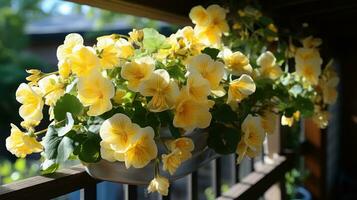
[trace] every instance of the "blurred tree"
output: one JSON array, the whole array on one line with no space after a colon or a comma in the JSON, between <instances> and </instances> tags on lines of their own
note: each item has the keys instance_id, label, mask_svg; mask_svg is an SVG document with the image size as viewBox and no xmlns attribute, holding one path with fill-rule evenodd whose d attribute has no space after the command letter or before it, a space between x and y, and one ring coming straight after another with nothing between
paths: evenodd
<instances>
[{"instance_id":1,"label":"blurred tree","mask_svg":"<svg viewBox=\"0 0 357 200\"><path fill-rule=\"evenodd\" d=\"M2 0L0 3L0 89L2 96L0 100L0 108L1 112L0 117L0 129L1 133L5 130L9 130L9 122L19 122L20 120L17 114L18 106L19 106L15 100L15 96L14 94L19 83L23 81L26 75L24 69L30 66L41 66L41 62L34 56L24 52L23 49L28 45L28 39L26 36L24 31L25 25L28 19L42 16L44 13L39 8L39 4L42 0ZM8 134L0 134L4 136Z\"/></svg>"}]
</instances>

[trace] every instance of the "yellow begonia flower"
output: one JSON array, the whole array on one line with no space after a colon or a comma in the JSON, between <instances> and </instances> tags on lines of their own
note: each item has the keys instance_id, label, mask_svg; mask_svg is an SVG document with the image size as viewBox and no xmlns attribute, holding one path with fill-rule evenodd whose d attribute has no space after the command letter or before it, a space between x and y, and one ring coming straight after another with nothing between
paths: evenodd
<instances>
[{"instance_id":1,"label":"yellow begonia flower","mask_svg":"<svg viewBox=\"0 0 357 200\"><path fill-rule=\"evenodd\" d=\"M250 113L245 119L242 124L242 131L244 134L243 139L245 143L250 148L254 150L258 149L262 146L265 136L265 131L262 125L262 121L260 116L252 116Z\"/></svg>"},{"instance_id":2,"label":"yellow begonia flower","mask_svg":"<svg viewBox=\"0 0 357 200\"><path fill-rule=\"evenodd\" d=\"M187 80L187 84L185 88L190 96L196 100L199 101L203 101L207 100L207 97L210 93L210 85L208 81L209 80L204 79L198 72L190 72L188 75Z\"/></svg>"},{"instance_id":3,"label":"yellow begonia flower","mask_svg":"<svg viewBox=\"0 0 357 200\"><path fill-rule=\"evenodd\" d=\"M316 48L322 44L322 39L318 38L314 38L313 36L311 36L304 38L302 41L303 47L308 48Z\"/></svg>"},{"instance_id":4,"label":"yellow begonia flower","mask_svg":"<svg viewBox=\"0 0 357 200\"><path fill-rule=\"evenodd\" d=\"M43 78L38 82L39 87L41 90L45 98L45 104L50 106L54 106L58 99L63 95L65 91L64 88L64 84L62 83L61 82L59 77L53 74L54 75L50 75Z\"/></svg>"},{"instance_id":5,"label":"yellow begonia flower","mask_svg":"<svg viewBox=\"0 0 357 200\"><path fill-rule=\"evenodd\" d=\"M57 49L57 57L59 61L62 61L68 58L72 53L73 48L78 45L81 46L83 46L83 39L80 34L74 33L70 33L72 34L69 34L65 37L64 44L59 46Z\"/></svg>"},{"instance_id":6,"label":"yellow begonia flower","mask_svg":"<svg viewBox=\"0 0 357 200\"><path fill-rule=\"evenodd\" d=\"M323 72L323 74L320 80L319 81L319 86L321 87L322 91L323 99L324 103L329 104L334 104L336 101L338 95L337 88L339 82L339 78L337 74L333 68L332 65L332 59L327 65Z\"/></svg>"},{"instance_id":7,"label":"yellow begonia flower","mask_svg":"<svg viewBox=\"0 0 357 200\"><path fill-rule=\"evenodd\" d=\"M124 161L124 153L120 153L116 151L111 147L110 143L109 143L105 141L101 141L100 144L101 148L100 149L101 156L103 160L104 159L110 162L120 161Z\"/></svg>"},{"instance_id":8,"label":"yellow begonia flower","mask_svg":"<svg viewBox=\"0 0 357 200\"><path fill-rule=\"evenodd\" d=\"M170 151L175 151L173 150L178 149L180 152L181 150L180 158L182 162L187 160L187 159L191 158L192 154L191 153L194 149L194 145L193 141L189 138L185 137L184 137L171 141L168 142L168 147Z\"/></svg>"},{"instance_id":9,"label":"yellow begonia flower","mask_svg":"<svg viewBox=\"0 0 357 200\"><path fill-rule=\"evenodd\" d=\"M193 23L200 26L207 26L211 21L211 19L206 9L201 6L194 6L190 11L189 16Z\"/></svg>"},{"instance_id":10,"label":"yellow begonia flower","mask_svg":"<svg viewBox=\"0 0 357 200\"><path fill-rule=\"evenodd\" d=\"M300 111L296 111L293 115L292 117L287 117L284 115L282 116L281 121L281 125L286 126L292 127L292 126L294 123L294 121L298 121L300 118Z\"/></svg>"},{"instance_id":11,"label":"yellow begonia flower","mask_svg":"<svg viewBox=\"0 0 357 200\"><path fill-rule=\"evenodd\" d=\"M140 131L140 127L136 124L131 122L130 118L123 114L119 113L114 115L110 118L104 121L100 129L100 135L103 141L104 141L109 144L110 147L117 152L122 153L124 153L129 147L133 142L133 140L134 136L138 134Z\"/></svg>"},{"instance_id":12,"label":"yellow begonia flower","mask_svg":"<svg viewBox=\"0 0 357 200\"><path fill-rule=\"evenodd\" d=\"M98 68L99 68L99 59L96 54L94 49L91 47L76 45L78 46L75 46L72 52L67 61L68 63L71 67L72 72L78 76L79 77L87 76L94 70Z\"/></svg>"},{"instance_id":13,"label":"yellow begonia flower","mask_svg":"<svg viewBox=\"0 0 357 200\"><path fill-rule=\"evenodd\" d=\"M119 65L119 49L117 45L116 46L116 42L113 38L109 37L99 37L101 38L97 38L97 41L96 50L99 55L98 55L100 62L100 66L104 69L111 69Z\"/></svg>"},{"instance_id":14,"label":"yellow begonia flower","mask_svg":"<svg viewBox=\"0 0 357 200\"><path fill-rule=\"evenodd\" d=\"M182 38L186 48L191 50L191 54L196 55L201 52L201 51L204 47L204 45L203 44L199 42L199 37L198 39L194 31L194 30L191 26L187 26L177 31L176 36L180 38L180 37Z\"/></svg>"},{"instance_id":15,"label":"yellow begonia flower","mask_svg":"<svg viewBox=\"0 0 357 200\"><path fill-rule=\"evenodd\" d=\"M227 102L228 103L240 102L241 101L248 96L255 92L256 88L254 81L249 75L243 74L240 78L232 81L229 85L228 95Z\"/></svg>"},{"instance_id":16,"label":"yellow begonia flower","mask_svg":"<svg viewBox=\"0 0 357 200\"><path fill-rule=\"evenodd\" d=\"M244 157L247 156L251 158L258 156L261 151L260 146L259 148L254 150L250 148L245 144L244 140L240 140L239 144L237 146L236 153L238 154L237 163L238 164L240 164Z\"/></svg>"},{"instance_id":17,"label":"yellow begonia flower","mask_svg":"<svg viewBox=\"0 0 357 200\"><path fill-rule=\"evenodd\" d=\"M253 70L250 64L249 63L249 59L245 55L238 51L233 53L232 52L230 49L226 48L221 52L221 57L223 57L223 59L227 68L231 74L238 76L244 74L248 74L252 73L252 69Z\"/></svg>"},{"instance_id":18,"label":"yellow begonia flower","mask_svg":"<svg viewBox=\"0 0 357 200\"><path fill-rule=\"evenodd\" d=\"M149 79L143 81L138 91L144 96L148 96L153 97L148 104L148 109L152 112L161 112L165 110L169 109L173 107L177 97L179 93L179 89L177 84L174 80L170 80L169 73L163 69L159 69L154 71L151 75Z\"/></svg>"},{"instance_id":19,"label":"yellow begonia flower","mask_svg":"<svg viewBox=\"0 0 357 200\"><path fill-rule=\"evenodd\" d=\"M217 5L210 5L206 10L207 15L208 14L209 18L209 22L201 24L197 23L195 27L195 31L202 43L206 44L207 45L212 45L216 46L220 44L221 37L223 33L227 33L229 31L229 27L225 18L226 16L226 11L221 7ZM202 8L200 8L201 12L203 13ZM196 12L196 9L192 10ZM194 15L194 12L191 14Z\"/></svg>"},{"instance_id":20,"label":"yellow begonia flower","mask_svg":"<svg viewBox=\"0 0 357 200\"><path fill-rule=\"evenodd\" d=\"M135 135L134 142L132 142L127 150L124 154L124 156L126 168L129 168L131 165L135 168L141 168L146 166L149 162L157 157L158 150L156 144L154 140L154 136L155 134L153 128L149 127L144 127L146 128L141 128L139 134Z\"/></svg>"},{"instance_id":21,"label":"yellow begonia flower","mask_svg":"<svg viewBox=\"0 0 357 200\"><path fill-rule=\"evenodd\" d=\"M263 53L258 57L257 62L257 63L260 67L260 73L262 77L269 78L273 80L277 79L278 78L283 74L282 70L279 65L277 65L275 56L269 51Z\"/></svg>"},{"instance_id":22,"label":"yellow begonia flower","mask_svg":"<svg viewBox=\"0 0 357 200\"><path fill-rule=\"evenodd\" d=\"M157 154L157 147L154 140L154 130L150 127L141 128L136 124L131 122L131 120L124 114L119 113L104 121L100 129L100 137L102 138L101 147L101 153L103 158L111 162L116 161L124 161L127 169L132 166L136 168L141 168L147 165L152 159L156 158Z\"/></svg>"},{"instance_id":23,"label":"yellow begonia flower","mask_svg":"<svg viewBox=\"0 0 357 200\"><path fill-rule=\"evenodd\" d=\"M6 140L6 146L7 150L11 152L13 154L18 157L24 158L28 154L41 152L43 148L40 142L37 141L36 138L28 136L17 127L13 124L11 124L11 134Z\"/></svg>"},{"instance_id":24,"label":"yellow begonia flower","mask_svg":"<svg viewBox=\"0 0 357 200\"><path fill-rule=\"evenodd\" d=\"M124 79L128 81L128 88L134 92L138 92L141 83L145 80L149 79L155 68L154 61L151 57L143 57L127 63L122 67L121 71L121 75Z\"/></svg>"},{"instance_id":25,"label":"yellow begonia flower","mask_svg":"<svg viewBox=\"0 0 357 200\"><path fill-rule=\"evenodd\" d=\"M182 90L178 98L177 99L174 112L175 112L173 122L173 126L185 129L187 131L191 131L196 128L205 128L209 126L212 117L210 111L209 113L210 108L214 105L214 102L210 100L202 101L195 101L192 97L188 95L186 91Z\"/></svg>"},{"instance_id":26,"label":"yellow begonia flower","mask_svg":"<svg viewBox=\"0 0 357 200\"><path fill-rule=\"evenodd\" d=\"M313 85L317 85L318 83L318 77L320 76L321 72L321 68L322 60L321 58L318 50L313 48L298 48L295 54L296 72L299 76L303 77L307 82Z\"/></svg>"},{"instance_id":27,"label":"yellow begonia flower","mask_svg":"<svg viewBox=\"0 0 357 200\"><path fill-rule=\"evenodd\" d=\"M260 153L265 136L265 132L262 126L262 121L260 116L252 116L250 113L245 119L242 124L242 131L244 135L242 137L237 147L237 153L239 156L237 162L237 164L241 162L245 155L247 155L250 157L254 157Z\"/></svg>"},{"instance_id":28,"label":"yellow begonia flower","mask_svg":"<svg viewBox=\"0 0 357 200\"><path fill-rule=\"evenodd\" d=\"M18 102L22 104L22 105L19 110L19 113L22 118L26 121L27 125L30 125L35 126L39 124L43 117L42 111L44 103L42 99L42 95L43 95L41 91L38 87L30 86L24 83L21 83L16 92L16 99Z\"/></svg>"},{"instance_id":29,"label":"yellow begonia flower","mask_svg":"<svg viewBox=\"0 0 357 200\"><path fill-rule=\"evenodd\" d=\"M172 176L176 171L177 169L181 164L183 160L181 158L181 152L179 149L175 149L169 154L162 154L163 170L166 171L168 171Z\"/></svg>"},{"instance_id":30,"label":"yellow begonia flower","mask_svg":"<svg viewBox=\"0 0 357 200\"><path fill-rule=\"evenodd\" d=\"M167 196L168 194L169 183L168 179L159 175L157 175L150 183L147 189L149 193L154 192L158 192L162 195L163 195Z\"/></svg>"},{"instance_id":31,"label":"yellow begonia flower","mask_svg":"<svg viewBox=\"0 0 357 200\"><path fill-rule=\"evenodd\" d=\"M110 80L103 77L99 71L94 70L91 74L85 77L79 78L77 86L78 90L78 97L81 102L84 106L89 106L89 109L87 113L90 116L97 116L102 114L112 109L111 99L114 95L115 92L113 84Z\"/></svg>"},{"instance_id":32,"label":"yellow begonia flower","mask_svg":"<svg viewBox=\"0 0 357 200\"><path fill-rule=\"evenodd\" d=\"M196 56L195 56L188 61L188 71L193 73L196 72L200 73L202 77L206 79L210 84L211 91L216 89L219 88L219 84L222 79L224 75L224 64L218 61L214 61L209 55L205 54L201 54Z\"/></svg>"},{"instance_id":33,"label":"yellow begonia flower","mask_svg":"<svg viewBox=\"0 0 357 200\"><path fill-rule=\"evenodd\" d=\"M277 127L276 124L277 126L278 115L270 111L265 111L262 116L262 125L264 129L267 134L271 134L275 133L275 131Z\"/></svg>"},{"instance_id":34,"label":"yellow begonia flower","mask_svg":"<svg viewBox=\"0 0 357 200\"><path fill-rule=\"evenodd\" d=\"M135 42L141 42L143 38L144 35L142 30L138 30L134 29L132 31L127 34L129 35L131 40Z\"/></svg>"}]
</instances>

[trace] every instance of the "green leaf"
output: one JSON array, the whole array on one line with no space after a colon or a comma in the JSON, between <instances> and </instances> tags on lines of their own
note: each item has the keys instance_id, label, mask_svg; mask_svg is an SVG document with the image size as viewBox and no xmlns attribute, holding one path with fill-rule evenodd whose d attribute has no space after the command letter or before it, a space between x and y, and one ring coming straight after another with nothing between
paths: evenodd
<instances>
[{"instance_id":1,"label":"green leaf","mask_svg":"<svg viewBox=\"0 0 357 200\"><path fill-rule=\"evenodd\" d=\"M299 96L294 100L296 100L295 104L297 111L298 109L301 113L302 117L311 117L314 113L314 106L313 102L310 99Z\"/></svg>"},{"instance_id":2,"label":"green leaf","mask_svg":"<svg viewBox=\"0 0 357 200\"><path fill-rule=\"evenodd\" d=\"M209 130L209 136L207 140L208 146L216 151L217 153L222 154L228 154L233 153L236 151L237 145L240 139L240 131L234 128L228 127L222 124L218 123L214 123Z\"/></svg>"},{"instance_id":3,"label":"green leaf","mask_svg":"<svg viewBox=\"0 0 357 200\"><path fill-rule=\"evenodd\" d=\"M99 133L100 128L102 124L104 121L104 119L100 117L91 117L87 122L87 128L89 132L95 133Z\"/></svg>"},{"instance_id":4,"label":"green leaf","mask_svg":"<svg viewBox=\"0 0 357 200\"><path fill-rule=\"evenodd\" d=\"M72 153L74 148L73 146L73 142L70 138L65 136L61 141L58 146L57 151L57 155L56 162L60 163L65 161L69 158Z\"/></svg>"},{"instance_id":5,"label":"green leaf","mask_svg":"<svg viewBox=\"0 0 357 200\"><path fill-rule=\"evenodd\" d=\"M150 28L144 28L143 31L144 35L143 42L143 46L145 50L149 53L153 53L155 52L162 47L167 48L168 48L166 44L165 43L166 38L165 36L160 34L159 32L154 29Z\"/></svg>"},{"instance_id":6,"label":"green leaf","mask_svg":"<svg viewBox=\"0 0 357 200\"><path fill-rule=\"evenodd\" d=\"M97 162L101 159L100 152L100 143L101 139L98 134L90 133L89 133L88 137L83 143L80 148L78 156L80 160L89 163L93 163Z\"/></svg>"},{"instance_id":7,"label":"green leaf","mask_svg":"<svg viewBox=\"0 0 357 200\"><path fill-rule=\"evenodd\" d=\"M215 121L224 123L235 122L238 120L237 113L233 111L229 105L225 104L223 104L217 105L219 104L215 105L214 106L212 110L212 116L213 116Z\"/></svg>"},{"instance_id":8,"label":"green leaf","mask_svg":"<svg viewBox=\"0 0 357 200\"><path fill-rule=\"evenodd\" d=\"M300 94L301 94L303 90L301 86L299 84L295 84L294 86L289 89L289 93L290 93L295 97L296 97Z\"/></svg>"},{"instance_id":9,"label":"green leaf","mask_svg":"<svg viewBox=\"0 0 357 200\"><path fill-rule=\"evenodd\" d=\"M66 117L66 113L68 112L72 114L72 116L77 116L81 114L83 110L83 106L79 100L78 99L78 98L70 94L65 94L59 99L54 107L54 115L56 120L59 121L64 120Z\"/></svg>"},{"instance_id":10,"label":"green leaf","mask_svg":"<svg viewBox=\"0 0 357 200\"><path fill-rule=\"evenodd\" d=\"M64 127L57 128L58 136L63 136L68 133L68 132L72 130L74 124L74 120L71 113L67 112L66 114L65 125Z\"/></svg>"},{"instance_id":11,"label":"green leaf","mask_svg":"<svg viewBox=\"0 0 357 200\"><path fill-rule=\"evenodd\" d=\"M59 168L59 164L57 163L53 160L46 159L41 165L41 170L42 174L48 174L53 173Z\"/></svg>"},{"instance_id":12,"label":"green leaf","mask_svg":"<svg viewBox=\"0 0 357 200\"><path fill-rule=\"evenodd\" d=\"M44 156L47 160L51 160L59 164L67 160L70 155L72 154L73 150L73 142L71 138L66 136L60 137L58 131L55 126L51 125L50 125L44 138L43 137L44 152Z\"/></svg>"},{"instance_id":13,"label":"green leaf","mask_svg":"<svg viewBox=\"0 0 357 200\"><path fill-rule=\"evenodd\" d=\"M219 49L207 47L201 51L203 53L209 55L212 59L216 60L218 55L220 51Z\"/></svg>"},{"instance_id":14,"label":"green leaf","mask_svg":"<svg viewBox=\"0 0 357 200\"><path fill-rule=\"evenodd\" d=\"M45 158L51 160L56 160L57 156L57 150L58 146L61 141L61 137L58 136L58 133L56 129L53 125L50 125L48 128L47 132L43 139L44 151Z\"/></svg>"}]
</instances>

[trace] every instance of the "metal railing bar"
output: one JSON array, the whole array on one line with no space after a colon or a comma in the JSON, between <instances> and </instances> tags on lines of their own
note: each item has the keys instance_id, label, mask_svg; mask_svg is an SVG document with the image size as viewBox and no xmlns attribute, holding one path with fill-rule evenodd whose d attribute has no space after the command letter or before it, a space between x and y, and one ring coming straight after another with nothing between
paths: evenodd
<instances>
[{"instance_id":1,"label":"metal railing bar","mask_svg":"<svg viewBox=\"0 0 357 200\"><path fill-rule=\"evenodd\" d=\"M80 199L89 200L96 200L97 198L97 189L96 184L91 185L86 187L84 187L82 195L83 195L83 198Z\"/></svg>"},{"instance_id":2,"label":"metal railing bar","mask_svg":"<svg viewBox=\"0 0 357 200\"><path fill-rule=\"evenodd\" d=\"M92 185L98 183L99 181L94 179L87 174L83 166L80 165L65 169L61 169L57 172L53 174L49 175L36 176L12 183L0 186L0 199L14 200L23 199L29 199L29 197L33 197L37 199L49 199L57 197Z\"/></svg>"},{"instance_id":3,"label":"metal railing bar","mask_svg":"<svg viewBox=\"0 0 357 200\"><path fill-rule=\"evenodd\" d=\"M215 196L217 197L221 195L221 158L219 157L211 162L211 172L212 186Z\"/></svg>"},{"instance_id":4,"label":"metal railing bar","mask_svg":"<svg viewBox=\"0 0 357 200\"><path fill-rule=\"evenodd\" d=\"M199 172L195 171L193 172L189 175L188 176L188 185L187 183L188 189L188 199L191 200L198 200L198 173Z\"/></svg>"},{"instance_id":5,"label":"metal railing bar","mask_svg":"<svg viewBox=\"0 0 357 200\"><path fill-rule=\"evenodd\" d=\"M137 186L135 185L131 185L125 184L123 185L124 195L124 199L127 200L137 200L138 198L137 190Z\"/></svg>"},{"instance_id":6,"label":"metal railing bar","mask_svg":"<svg viewBox=\"0 0 357 200\"><path fill-rule=\"evenodd\" d=\"M234 184L238 182L239 182L239 165L237 165L237 155L235 154L230 156L231 160L230 163L231 161L231 183Z\"/></svg>"}]
</instances>

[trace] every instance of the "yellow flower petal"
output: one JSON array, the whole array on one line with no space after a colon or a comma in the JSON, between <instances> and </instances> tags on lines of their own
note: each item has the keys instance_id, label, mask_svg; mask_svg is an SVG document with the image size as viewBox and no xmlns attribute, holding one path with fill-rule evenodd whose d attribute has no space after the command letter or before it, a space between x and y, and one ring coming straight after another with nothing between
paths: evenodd
<instances>
[{"instance_id":1,"label":"yellow flower petal","mask_svg":"<svg viewBox=\"0 0 357 200\"><path fill-rule=\"evenodd\" d=\"M113 107L110 100L114 95L114 88L113 83L109 80L103 77L100 72L94 70L91 74L86 77L80 77L77 85L78 91L78 97L81 102L84 106L89 106L89 111L86 113L90 116L96 116L108 111Z\"/></svg>"},{"instance_id":2,"label":"yellow flower petal","mask_svg":"<svg viewBox=\"0 0 357 200\"><path fill-rule=\"evenodd\" d=\"M150 127L145 127L140 130L139 134L136 135L136 140L130 145L128 149L125 153L125 162L126 168L128 168L132 166L135 168L142 168L146 166L149 162L157 157L157 153L158 153L156 144L154 140L154 130Z\"/></svg>"},{"instance_id":3,"label":"yellow flower petal","mask_svg":"<svg viewBox=\"0 0 357 200\"><path fill-rule=\"evenodd\" d=\"M104 69L111 69L119 65L119 56L120 50L116 44L116 42L113 38L107 37L99 37L101 38L97 38L97 42L96 49L99 54L100 66Z\"/></svg>"},{"instance_id":4,"label":"yellow flower petal","mask_svg":"<svg viewBox=\"0 0 357 200\"><path fill-rule=\"evenodd\" d=\"M18 157L24 158L28 154L41 152L43 148L41 144L36 139L36 138L26 135L17 127L13 124L11 124L11 134L6 140L6 146L7 150L11 152L13 154Z\"/></svg>"},{"instance_id":5,"label":"yellow flower petal","mask_svg":"<svg viewBox=\"0 0 357 200\"><path fill-rule=\"evenodd\" d=\"M227 68L231 74L238 76L244 74L248 74L252 73L252 69L253 70L250 64L249 63L249 59L245 55L238 51L233 53L232 52L231 50L226 48L221 53Z\"/></svg>"},{"instance_id":6,"label":"yellow flower petal","mask_svg":"<svg viewBox=\"0 0 357 200\"><path fill-rule=\"evenodd\" d=\"M177 168L181 165L182 161L181 156L181 152L179 149L175 149L169 154L162 154L163 170L167 171L172 175L176 172Z\"/></svg>"},{"instance_id":7,"label":"yellow flower petal","mask_svg":"<svg viewBox=\"0 0 357 200\"><path fill-rule=\"evenodd\" d=\"M197 101L188 95L186 91L181 91L176 103L175 110L175 114L173 122L174 126L182 128L188 131L190 131L196 128L205 128L209 126L212 117L209 111L212 106L213 106L214 102L208 100L204 101Z\"/></svg>"},{"instance_id":8,"label":"yellow flower petal","mask_svg":"<svg viewBox=\"0 0 357 200\"><path fill-rule=\"evenodd\" d=\"M65 60L65 59L69 57L72 53L73 48L78 45L83 45L83 39L80 34L74 33L70 33L72 34L69 34L65 37L64 44L59 46L57 49L57 57L59 61Z\"/></svg>"},{"instance_id":9,"label":"yellow flower petal","mask_svg":"<svg viewBox=\"0 0 357 200\"><path fill-rule=\"evenodd\" d=\"M21 83L16 92L16 100L20 103L22 104L19 110L19 113L22 118L35 126L39 124L43 117L42 111L44 103L42 99L42 95L41 91L38 87L30 86L24 83Z\"/></svg>"},{"instance_id":10,"label":"yellow flower petal","mask_svg":"<svg viewBox=\"0 0 357 200\"><path fill-rule=\"evenodd\" d=\"M260 67L259 71L260 69L261 76L274 80L280 77L283 73L281 68L276 63L276 59L274 55L269 51L263 53L258 57L257 62L257 63Z\"/></svg>"},{"instance_id":11,"label":"yellow flower petal","mask_svg":"<svg viewBox=\"0 0 357 200\"><path fill-rule=\"evenodd\" d=\"M242 131L244 134L243 139L246 145L251 149L255 150L259 149L262 145L265 137L265 132L262 126L261 116L252 116L250 113L245 119L242 124Z\"/></svg>"},{"instance_id":12,"label":"yellow flower petal","mask_svg":"<svg viewBox=\"0 0 357 200\"><path fill-rule=\"evenodd\" d=\"M196 6L192 8L189 14L189 16L193 23L201 26L205 26L209 24L211 19L206 10L201 6Z\"/></svg>"},{"instance_id":13,"label":"yellow flower petal","mask_svg":"<svg viewBox=\"0 0 357 200\"><path fill-rule=\"evenodd\" d=\"M255 84L253 80L249 75L244 74L238 79L234 80L231 82L230 83L228 93L227 103L235 102L239 102L241 101L249 95L250 95L255 92L256 88Z\"/></svg>"},{"instance_id":14,"label":"yellow flower petal","mask_svg":"<svg viewBox=\"0 0 357 200\"><path fill-rule=\"evenodd\" d=\"M219 87L219 84L222 79L224 75L224 64L220 62L216 61L213 60L209 55L205 54L200 54L190 59L189 63L188 64L188 71L193 73L197 72L200 73L203 78L207 80L210 84L211 89L213 90Z\"/></svg>"},{"instance_id":15,"label":"yellow flower petal","mask_svg":"<svg viewBox=\"0 0 357 200\"><path fill-rule=\"evenodd\" d=\"M90 74L94 69L99 68L99 59L96 54L94 49L90 47L80 46L82 45L78 45L73 48L72 53L68 58L68 61L72 71L75 74L79 77L86 76Z\"/></svg>"},{"instance_id":16,"label":"yellow flower petal","mask_svg":"<svg viewBox=\"0 0 357 200\"><path fill-rule=\"evenodd\" d=\"M109 144L110 147L117 152L124 153L129 147L133 142L134 136L136 136L140 131L140 127L136 124L132 123L130 119L126 115L119 113L114 115L110 118L104 121L100 129L100 135L103 141L104 141Z\"/></svg>"},{"instance_id":17,"label":"yellow flower petal","mask_svg":"<svg viewBox=\"0 0 357 200\"><path fill-rule=\"evenodd\" d=\"M150 183L147 189L149 193L154 192L158 192L162 195L167 196L168 194L169 183L168 179L159 175L157 175Z\"/></svg>"},{"instance_id":18,"label":"yellow flower petal","mask_svg":"<svg viewBox=\"0 0 357 200\"><path fill-rule=\"evenodd\" d=\"M177 149L181 152L180 157L180 158L182 162L187 160L187 159L191 158L192 154L191 153L194 149L194 145L193 141L190 138L184 137L168 142L168 146L171 151L175 151L173 150Z\"/></svg>"},{"instance_id":19,"label":"yellow flower petal","mask_svg":"<svg viewBox=\"0 0 357 200\"><path fill-rule=\"evenodd\" d=\"M128 88L134 92L138 92L141 83L145 80L149 79L155 68L153 59L149 57L142 57L131 62L127 63L123 66L121 71L121 75L124 79L128 81Z\"/></svg>"},{"instance_id":20,"label":"yellow flower petal","mask_svg":"<svg viewBox=\"0 0 357 200\"><path fill-rule=\"evenodd\" d=\"M210 93L210 86L209 82L205 79L197 72L193 71L194 72L190 72L187 78L187 87L186 87L188 94L196 100L199 101L203 101L207 99L207 97Z\"/></svg>"},{"instance_id":21,"label":"yellow flower petal","mask_svg":"<svg viewBox=\"0 0 357 200\"><path fill-rule=\"evenodd\" d=\"M298 48L296 51L295 57L296 67L296 73L300 76L304 78L307 82L313 85L317 85L318 83L318 77L320 76L321 72L321 68L322 60L319 53L317 49L307 48Z\"/></svg>"},{"instance_id":22,"label":"yellow flower petal","mask_svg":"<svg viewBox=\"0 0 357 200\"><path fill-rule=\"evenodd\" d=\"M119 153L114 150L111 147L110 143L104 142L106 141L101 141L100 143L101 149L100 147L101 157L104 159L110 162L120 161L124 161L124 153Z\"/></svg>"},{"instance_id":23,"label":"yellow flower petal","mask_svg":"<svg viewBox=\"0 0 357 200\"><path fill-rule=\"evenodd\" d=\"M153 112L160 112L172 108L178 95L179 91L178 87L175 81L171 80L169 75L167 71L163 69L158 69L151 74L150 78L142 82L141 87L140 85L139 92L144 96L151 96L152 98L148 104L149 110Z\"/></svg>"},{"instance_id":24,"label":"yellow flower petal","mask_svg":"<svg viewBox=\"0 0 357 200\"><path fill-rule=\"evenodd\" d=\"M62 83L61 82L59 77L53 74L54 75L50 75L43 78L38 82L39 87L44 95L45 99L45 103L50 106L54 106L58 99L63 95L65 91L64 88L64 84Z\"/></svg>"},{"instance_id":25,"label":"yellow flower petal","mask_svg":"<svg viewBox=\"0 0 357 200\"><path fill-rule=\"evenodd\" d=\"M271 134L275 133L276 127L277 129L276 124L279 116L274 113L269 111L265 111L263 114L262 119L262 125L264 129L267 134Z\"/></svg>"}]
</instances>

